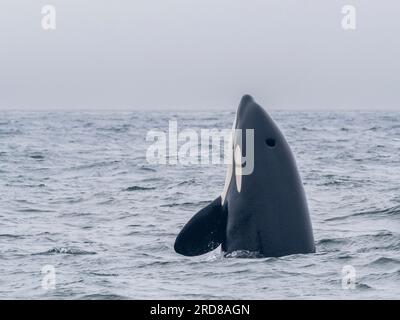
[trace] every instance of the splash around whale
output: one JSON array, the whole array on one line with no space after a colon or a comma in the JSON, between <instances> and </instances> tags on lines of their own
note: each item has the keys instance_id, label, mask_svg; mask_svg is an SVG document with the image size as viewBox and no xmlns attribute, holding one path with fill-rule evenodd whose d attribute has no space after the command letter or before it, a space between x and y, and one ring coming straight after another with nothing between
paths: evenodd
<instances>
[{"instance_id":1,"label":"splash around whale","mask_svg":"<svg viewBox=\"0 0 400 320\"><path fill-rule=\"evenodd\" d=\"M311 222L306 197L294 157L286 140L277 126L264 109L258 105L250 95L245 95L241 100L233 125L231 144L232 150L232 164L228 165L225 185L220 196L198 212L183 228L176 238L174 248L177 253L187 256L195 256L204 254L215 249L221 245L222 251L228 255L237 252L251 252L263 257L276 257L294 254L303 254L316 252ZM245 131L254 133L244 136L237 134Z\"/></svg>"}]
</instances>

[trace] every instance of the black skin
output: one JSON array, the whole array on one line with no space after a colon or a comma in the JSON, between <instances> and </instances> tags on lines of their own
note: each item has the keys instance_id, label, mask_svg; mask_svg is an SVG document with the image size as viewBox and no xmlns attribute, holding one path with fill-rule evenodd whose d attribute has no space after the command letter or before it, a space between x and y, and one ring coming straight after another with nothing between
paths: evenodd
<instances>
[{"instance_id":1,"label":"black skin","mask_svg":"<svg viewBox=\"0 0 400 320\"><path fill-rule=\"evenodd\" d=\"M284 137L277 126L263 108L256 104L251 96L245 95L241 100L237 113L236 129L254 129L254 170L252 174L242 176L241 191L237 189L234 169L223 205L219 197L193 217L182 230L175 241L175 251L186 256L193 256L203 254L216 248L222 243L222 250L227 253L242 250L254 252L266 257L276 257L294 254L302 254L315 252L313 233L306 199L302 183L299 175L294 157ZM246 150L244 141L242 153Z\"/></svg>"}]
</instances>

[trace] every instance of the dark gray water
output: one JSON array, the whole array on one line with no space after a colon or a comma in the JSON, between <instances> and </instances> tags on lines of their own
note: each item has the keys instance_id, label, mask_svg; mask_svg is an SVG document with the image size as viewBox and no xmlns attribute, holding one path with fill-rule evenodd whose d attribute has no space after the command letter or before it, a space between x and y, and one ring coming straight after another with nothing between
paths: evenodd
<instances>
[{"instance_id":1,"label":"dark gray water","mask_svg":"<svg viewBox=\"0 0 400 320\"><path fill-rule=\"evenodd\" d=\"M205 128L231 128L234 112L162 112L34 113L2 112L0 116L0 298L141 298L146 299L169 298L185 299L192 298L259 299L282 298L400 298L400 113L322 112L276 112L271 114L284 133L295 154L308 197L317 248L317 254L258 259L223 258L218 250L204 256L188 258L174 254L173 245L176 234L192 215L221 193L225 177L224 165L151 165L146 162L146 132L153 128L167 130L169 120L176 119L180 130L186 127L198 130ZM354 290L343 290L342 285L342 267L352 265L356 271L356 284ZM55 266L56 286L52 291L42 287L42 268L46 265Z\"/></svg>"}]
</instances>

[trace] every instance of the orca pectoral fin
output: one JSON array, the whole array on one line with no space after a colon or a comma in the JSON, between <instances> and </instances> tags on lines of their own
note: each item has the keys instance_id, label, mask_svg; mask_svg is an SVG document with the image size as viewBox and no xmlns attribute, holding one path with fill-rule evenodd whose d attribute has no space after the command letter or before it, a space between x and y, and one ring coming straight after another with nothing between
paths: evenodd
<instances>
[{"instance_id":1,"label":"orca pectoral fin","mask_svg":"<svg viewBox=\"0 0 400 320\"><path fill-rule=\"evenodd\" d=\"M215 249L224 241L226 230L227 213L221 205L221 197L219 197L210 204L201 210L194 216L191 219L183 228L177 237L175 243L174 248L177 253L187 256L195 256L204 254Z\"/></svg>"}]
</instances>

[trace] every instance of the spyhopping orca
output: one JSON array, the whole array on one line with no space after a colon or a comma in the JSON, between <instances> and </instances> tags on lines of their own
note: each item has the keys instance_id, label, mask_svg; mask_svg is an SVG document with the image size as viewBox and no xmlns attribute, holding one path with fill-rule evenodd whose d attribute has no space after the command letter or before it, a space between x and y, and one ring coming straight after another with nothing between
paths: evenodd
<instances>
[{"instance_id":1,"label":"spyhopping orca","mask_svg":"<svg viewBox=\"0 0 400 320\"><path fill-rule=\"evenodd\" d=\"M276 257L294 254L303 254L315 252L315 248L311 222L305 194L293 155L287 142L279 129L266 111L255 102L251 96L245 95L241 100L233 126L233 137L231 142L232 152L232 165L228 165L225 186L221 195L200 211L185 225L177 237L175 243L174 248L177 253L187 256L195 256L204 254L215 249L222 244L222 251L227 254L235 252L246 252L255 253L265 257ZM245 135L236 133L246 131L254 134ZM243 151L250 153L245 155Z\"/></svg>"}]
</instances>

